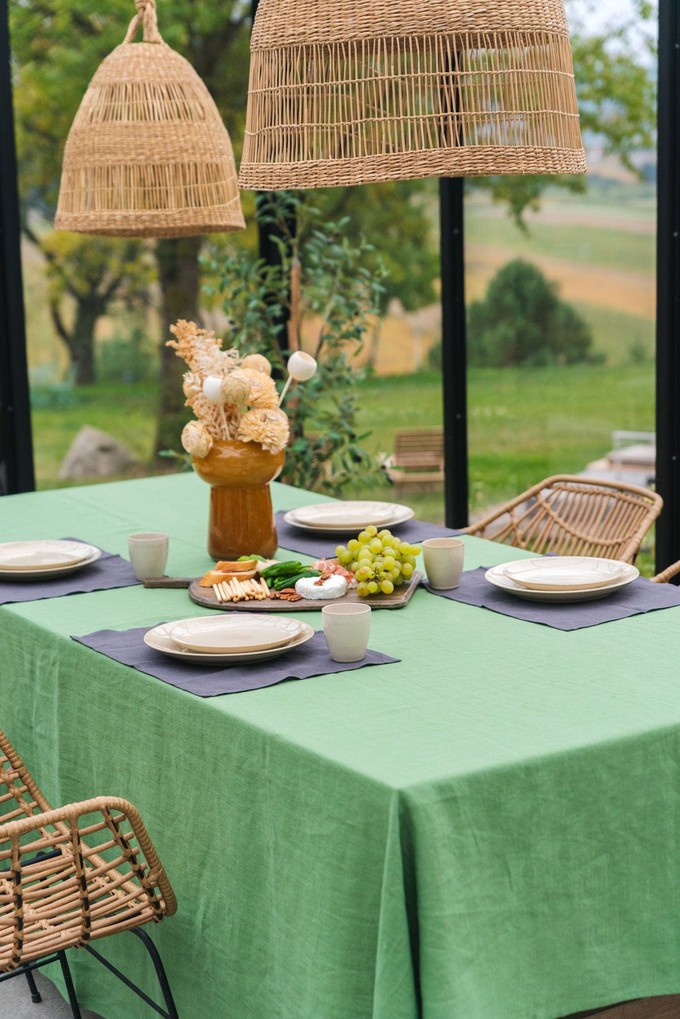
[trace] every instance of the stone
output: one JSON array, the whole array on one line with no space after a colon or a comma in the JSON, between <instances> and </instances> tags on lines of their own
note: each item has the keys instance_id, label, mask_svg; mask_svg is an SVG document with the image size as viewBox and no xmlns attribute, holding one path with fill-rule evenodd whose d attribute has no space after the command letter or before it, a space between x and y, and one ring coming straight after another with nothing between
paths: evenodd
<instances>
[{"instance_id":1,"label":"stone","mask_svg":"<svg viewBox=\"0 0 680 1019\"><path fill-rule=\"evenodd\" d=\"M73 441L60 467L58 475L59 480L67 480L97 477L109 477L121 474L136 464L136 460L128 448L110 435L89 425L85 425L80 430Z\"/></svg>"}]
</instances>

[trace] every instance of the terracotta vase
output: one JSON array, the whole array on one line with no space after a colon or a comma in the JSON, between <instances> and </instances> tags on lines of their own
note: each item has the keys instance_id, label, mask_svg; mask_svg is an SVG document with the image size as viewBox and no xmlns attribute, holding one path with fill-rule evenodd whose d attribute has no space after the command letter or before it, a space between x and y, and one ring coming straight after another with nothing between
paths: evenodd
<instances>
[{"instance_id":1,"label":"terracotta vase","mask_svg":"<svg viewBox=\"0 0 680 1019\"><path fill-rule=\"evenodd\" d=\"M199 477L211 485L208 550L213 559L234 559L249 553L270 557L277 551L278 543L269 484L281 472L285 459L285 451L274 454L266 451L256 442L216 441L206 457L192 457L193 466Z\"/></svg>"}]
</instances>

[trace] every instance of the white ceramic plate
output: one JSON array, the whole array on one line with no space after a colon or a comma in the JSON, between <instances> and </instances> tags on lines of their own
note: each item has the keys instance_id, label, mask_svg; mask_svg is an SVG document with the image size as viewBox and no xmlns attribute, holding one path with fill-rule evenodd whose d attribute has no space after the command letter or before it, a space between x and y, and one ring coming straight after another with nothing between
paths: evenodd
<instances>
[{"instance_id":1,"label":"white ceramic plate","mask_svg":"<svg viewBox=\"0 0 680 1019\"><path fill-rule=\"evenodd\" d=\"M504 566L505 574L522 587L533 590L556 591L580 591L591 588L606 587L630 574L631 566L624 562L597 557L577 556L548 556L527 560L523 560L509 563Z\"/></svg>"},{"instance_id":2,"label":"white ceramic plate","mask_svg":"<svg viewBox=\"0 0 680 1019\"><path fill-rule=\"evenodd\" d=\"M302 625L299 621L289 618L253 613L241 613L235 616L209 617L195 617L172 624L169 629L172 640L181 647L205 653L217 653L228 654L267 650L285 645L299 635Z\"/></svg>"},{"instance_id":3,"label":"white ceramic plate","mask_svg":"<svg viewBox=\"0 0 680 1019\"><path fill-rule=\"evenodd\" d=\"M630 583L639 575L639 571L633 566L629 567L630 573L606 586L567 591L563 590L552 591L534 590L523 587L513 581L505 572L506 563L487 570L484 578L493 585L518 597L530 601L561 603L585 601L603 598Z\"/></svg>"},{"instance_id":4,"label":"white ceramic plate","mask_svg":"<svg viewBox=\"0 0 680 1019\"><path fill-rule=\"evenodd\" d=\"M337 534L355 533L370 525L382 528L390 528L413 518L414 510L404 505L383 503L331 503L290 511L284 515L285 522L294 527L310 532L321 532ZM375 509L363 513L353 508L362 506L388 508L389 512L378 513ZM317 515L309 514L310 509L322 511ZM324 511L326 506L330 507L329 512ZM314 523L307 522L314 519Z\"/></svg>"},{"instance_id":5,"label":"white ceramic plate","mask_svg":"<svg viewBox=\"0 0 680 1019\"><path fill-rule=\"evenodd\" d=\"M307 642L315 633L314 629L306 623L300 623L300 631L297 637L282 646L260 651L225 654L217 653L203 653L179 647L173 640L170 634L173 622L155 627L144 635L144 642L153 649L161 653L193 664L210 665L229 665L255 663L271 659L286 653Z\"/></svg>"},{"instance_id":6,"label":"white ceramic plate","mask_svg":"<svg viewBox=\"0 0 680 1019\"><path fill-rule=\"evenodd\" d=\"M50 568L44 567L31 570L27 569L12 570L6 569L0 570L0 581L25 582L37 582L63 576L77 571L93 563L101 557L101 551L93 547L92 554L86 558L75 563Z\"/></svg>"},{"instance_id":7,"label":"white ceramic plate","mask_svg":"<svg viewBox=\"0 0 680 1019\"><path fill-rule=\"evenodd\" d=\"M46 570L78 564L91 556L97 550L89 544L67 540L36 540L32 541L14 541L0 544L0 572L7 570L13 572Z\"/></svg>"}]
</instances>

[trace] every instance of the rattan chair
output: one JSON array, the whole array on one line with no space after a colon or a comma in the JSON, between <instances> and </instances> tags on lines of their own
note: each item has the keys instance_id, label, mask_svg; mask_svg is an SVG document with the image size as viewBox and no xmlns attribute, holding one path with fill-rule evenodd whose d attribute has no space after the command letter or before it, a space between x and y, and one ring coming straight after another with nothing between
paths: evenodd
<instances>
[{"instance_id":1,"label":"rattan chair","mask_svg":"<svg viewBox=\"0 0 680 1019\"><path fill-rule=\"evenodd\" d=\"M124 798L98 797L52 809L6 736L0 730L0 982L23 973L27 978L34 1002L41 1000L32 971L59 960L74 1019L81 1017L65 951L72 947L84 947L166 1019L177 1019L177 1012L158 952L142 925L176 912L176 898L137 810ZM150 953L163 995L165 1011L90 945L91 941L127 930L137 935Z\"/></svg>"},{"instance_id":2,"label":"rattan chair","mask_svg":"<svg viewBox=\"0 0 680 1019\"><path fill-rule=\"evenodd\" d=\"M467 528L463 532L543 554L551 552L563 555L588 555L633 562L647 531L661 511L663 501L659 495L649 490L626 483L592 480L578 476L558 475L548 478L529 489Z\"/></svg>"},{"instance_id":3,"label":"rattan chair","mask_svg":"<svg viewBox=\"0 0 680 1019\"><path fill-rule=\"evenodd\" d=\"M678 560L650 579L654 582L659 583L665 583L669 582L680 573L680 560Z\"/></svg>"}]
</instances>

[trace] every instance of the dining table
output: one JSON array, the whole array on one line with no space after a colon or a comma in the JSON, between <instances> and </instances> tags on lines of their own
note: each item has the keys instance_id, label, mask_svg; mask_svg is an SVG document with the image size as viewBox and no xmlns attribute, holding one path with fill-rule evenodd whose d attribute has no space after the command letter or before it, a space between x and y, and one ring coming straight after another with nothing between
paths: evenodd
<instances>
[{"instance_id":1,"label":"dining table","mask_svg":"<svg viewBox=\"0 0 680 1019\"><path fill-rule=\"evenodd\" d=\"M207 614L184 590L129 585L7 603L0 607L0 723L53 805L105 794L123 795L138 807L177 894L178 912L153 929L182 1019L552 1019L610 1003L680 991L680 603L567 630L440 595L421 585L403 608L373 610L369 646L387 661L238 692L201 696L109 657L73 638L106 630L132 630ZM201 577L214 563L206 549L209 490L192 472L8 496L0 499L1 541L72 537L126 558L129 533L156 530L169 534L168 576ZM70 959L81 1004L109 1019L147 1018L150 1010L85 952L74 950ZM124 933L103 941L100 951L151 991L154 979L136 939ZM465 535L465 575L530 555L525 551ZM274 507L288 511L325 500L323 496L273 482ZM286 613L322 629L321 611L297 612ZM298 558L295 548L279 548L278 558Z\"/></svg>"}]
</instances>

